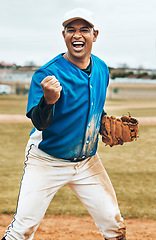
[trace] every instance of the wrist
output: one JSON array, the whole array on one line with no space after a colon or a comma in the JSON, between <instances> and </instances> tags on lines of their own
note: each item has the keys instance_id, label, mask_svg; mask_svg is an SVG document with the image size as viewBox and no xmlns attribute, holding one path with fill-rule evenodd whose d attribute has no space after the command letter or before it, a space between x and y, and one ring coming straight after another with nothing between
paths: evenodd
<instances>
[{"instance_id":1,"label":"wrist","mask_svg":"<svg viewBox=\"0 0 156 240\"><path fill-rule=\"evenodd\" d=\"M54 105L56 103L54 102L50 99L47 97L43 96L43 100L45 105Z\"/></svg>"},{"instance_id":2,"label":"wrist","mask_svg":"<svg viewBox=\"0 0 156 240\"><path fill-rule=\"evenodd\" d=\"M46 107L47 106L53 106L54 104L55 103L50 103L49 104L48 99L46 99L44 95L43 96L40 101L40 104L42 108Z\"/></svg>"}]
</instances>

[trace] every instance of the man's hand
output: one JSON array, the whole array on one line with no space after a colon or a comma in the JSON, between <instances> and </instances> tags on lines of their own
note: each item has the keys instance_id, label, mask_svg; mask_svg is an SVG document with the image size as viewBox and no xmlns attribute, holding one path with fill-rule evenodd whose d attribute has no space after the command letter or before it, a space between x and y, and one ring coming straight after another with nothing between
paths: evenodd
<instances>
[{"instance_id":1,"label":"man's hand","mask_svg":"<svg viewBox=\"0 0 156 240\"><path fill-rule=\"evenodd\" d=\"M46 79L45 77L41 83L42 88L44 92L44 97L47 104L55 104L55 103L60 97L60 93L62 89L62 88L59 82L55 77L56 76L47 76Z\"/></svg>"}]
</instances>

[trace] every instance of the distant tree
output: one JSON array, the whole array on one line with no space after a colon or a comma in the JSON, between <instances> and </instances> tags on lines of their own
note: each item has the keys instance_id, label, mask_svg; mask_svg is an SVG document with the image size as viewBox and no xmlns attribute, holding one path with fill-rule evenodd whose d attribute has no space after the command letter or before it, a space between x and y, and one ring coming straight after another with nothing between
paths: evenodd
<instances>
[{"instance_id":1,"label":"distant tree","mask_svg":"<svg viewBox=\"0 0 156 240\"><path fill-rule=\"evenodd\" d=\"M143 65L139 65L138 68L138 70L140 70L144 69Z\"/></svg>"},{"instance_id":2,"label":"distant tree","mask_svg":"<svg viewBox=\"0 0 156 240\"><path fill-rule=\"evenodd\" d=\"M124 69L125 69L130 67L125 63L121 63L120 65L119 63L119 68Z\"/></svg>"},{"instance_id":3,"label":"distant tree","mask_svg":"<svg viewBox=\"0 0 156 240\"><path fill-rule=\"evenodd\" d=\"M109 67L108 65L109 72L111 72L114 68L113 67Z\"/></svg>"},{"instance_id":4,"label":"distant tree","mask_svg":"<svg viewBox=\"0 0 156 240\"><path fill-rule=\"evenodd\" d=\"M129 77L129 76L134 74L133 73L131 70L130 72L118 71L119 72L115 72L111 73L111 79L114 79L118 77L118 78L122 78Z\"/></svg>"},{"instance_id":5,"label":"distant tree","mask_svg":"<svg viewBox=\"0 0 156 240\"><path fill-rule=\"evenodd\" d=\"M148 76L149 75L145 72L143 73L139 73L137 76L137 78L143 78Z\"/></svg>"},{"instance_id":6,"label":"distant tree","mask_svg":"<svg viewBox=\"0 0 156 240\"><path fill-rule=\"evenodd\" d=\"M27 61L26 63L25 61L25 66L36 66L36 63L33 61Z\"/></svg>"},{"instance_id":7,"label":"distant tree","mask_svg":"<svg viewBox=\"0 0 156 240\"><path fill-rule=\"evenodd\" d=\"M152 79L156 79L156 74L153 74L152 77Z\"/></svg>"}]
</instances>

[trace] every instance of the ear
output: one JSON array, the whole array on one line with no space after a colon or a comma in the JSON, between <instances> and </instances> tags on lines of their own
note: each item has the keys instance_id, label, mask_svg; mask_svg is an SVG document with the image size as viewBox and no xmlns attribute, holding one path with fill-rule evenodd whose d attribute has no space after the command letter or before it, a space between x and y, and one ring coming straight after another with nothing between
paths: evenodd
<instances>
[{"instance_id":1,"label":"ear","mask_svg":"<svg viewBox=\"0 0 156 240\"><path fill-rule=\"evenodd\" d=\"M65 39L65 30L64 31L63 29L62 34Z\"/></svg>"},{"instance_id":2,"label":"ear","mask_svg":"<svg viewBox=\"0 0 156 240\"><path fill-rule=\"evenodd\" d=\"M97 37L99 33L99 31L97 30L92 30L94 31L93 34L93 42L96 42Z\"/></svg>"}]
</instances>

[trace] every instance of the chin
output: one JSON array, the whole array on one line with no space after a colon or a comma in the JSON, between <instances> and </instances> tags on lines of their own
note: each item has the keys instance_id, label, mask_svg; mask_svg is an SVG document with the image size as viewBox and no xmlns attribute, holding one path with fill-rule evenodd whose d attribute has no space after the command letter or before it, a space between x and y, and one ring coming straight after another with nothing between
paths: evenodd
<instances>
[{"instance_id":1,"label":"chin","mask_svg":"<svg viewBox=\"0 0 156 240\"><path fill-rule=\"evenodd\" d=\"M89 53L85 53L81 52L77 53L74 52L70 54L75 58L80 59L85 59L86 57L90 57L90 51Z\"/></svg>"}]
</instances>

